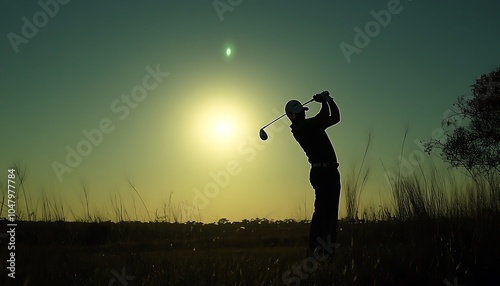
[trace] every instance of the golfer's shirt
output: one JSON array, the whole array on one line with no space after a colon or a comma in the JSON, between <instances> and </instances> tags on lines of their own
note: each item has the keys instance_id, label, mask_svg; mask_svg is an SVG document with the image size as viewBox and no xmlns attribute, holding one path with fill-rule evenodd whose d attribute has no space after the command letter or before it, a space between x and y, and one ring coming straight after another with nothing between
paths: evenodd
<instances>
[{"instance_id":1,"label":"golfer's shirt","mask_svg":"<svg viewBox=\"0 0 500 286\"><path fill-rule=\"evenodd\" d=\"M326 132L326 130L330 125L325 124L323 118L313 117L304 120L298 123L293 123L290 127L294 137L306 154L308 158L309 163L337 163L337 158L333 147Z\"/></svg>"}]
</instances>

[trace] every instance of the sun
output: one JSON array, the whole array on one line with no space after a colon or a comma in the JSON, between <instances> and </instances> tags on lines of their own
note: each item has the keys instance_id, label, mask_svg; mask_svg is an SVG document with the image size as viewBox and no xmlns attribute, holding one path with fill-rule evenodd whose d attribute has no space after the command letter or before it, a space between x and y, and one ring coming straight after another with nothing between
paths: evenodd
<instances>
[{"instance_id":1,"label":"sun","mask_svg":"<svg viewBox=\"0 0 500 286\"><path fill-rule=\"evenodd\" d=\"M241 99L243 97L239 91L235 91L231 89L225 90L218 87L215 92L206 87L202 94L205 98L197 101L190 110L189 116L190 120L186 121L189 124L186 130L190 137L189 141L194 143L185 143L189 146L195 147L204 156L208 158L220 158L238 151L241 147L242 142L246 142L246 139L250 133L249 128L251 120L253 119L252 114L248 112L248 108Z\"/></svg>"},{"instance_id":2,"label":"sun","mask_svg":"<svg viewBox=\"0 0 500 286\"><path fill-rule=\"evenodd\" d=\"M234 134L234 126L231 120L226 118L216 118L212 124L212 132L213 136L217 139L225 139L233 136Z\"/></svg>"}]
</instances>

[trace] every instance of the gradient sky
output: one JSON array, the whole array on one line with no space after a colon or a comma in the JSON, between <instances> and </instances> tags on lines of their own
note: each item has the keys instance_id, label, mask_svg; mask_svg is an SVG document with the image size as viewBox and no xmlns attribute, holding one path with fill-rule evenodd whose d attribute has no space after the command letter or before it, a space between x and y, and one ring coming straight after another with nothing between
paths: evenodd
<instances>
[{"instance_id":1,"label":"gradient sky","mask_svg":"<svg viewBox=\"0 0 500 286\"><path fill-rule=\"evenodd\" d=\"M378 206L388 192L381 161L388 167L397 166L405 125L410 127L403 158L418 148L412 141L431 137L446 110L452 106L458 96L468 94L475 78L494 69L500 62L500 40L498 36L500 3L496 1L410 1L350 1L228 1L237 5L220 14L210 1L69 1L44 22L42 7L35 1L6 0L0 3L1 22L0 109L0 163L4 171L16 161L27 167L27 189L34 200L44 194L51 198L61 198L67 208L81 213L82 181L87 182L92 210L106 213L113 195L120 196L130 213L138 212L138 219L146 219L141 201L126 183L129 177L140 193L152 216L174 191L173 200L191 205L198 201L203 221L213 221L223 217L233 220L257 217L278 219L297 216L299 205L307 204L308 212L312 211L313 191L308 180L309 165L304 154L289 132L288 119L284 118L268 129L270 139L264 143L257 138L259 129L282 112L288 99L309 100L314 93L329 90L340 107L343 121L327 130L338 155L342 176L347 177L355 162L360 162L370 132L373 140L367 162L372 171L363 198L365 203ZM102 119L114 126L79 164L59 179L53 167L54 161L66 165L67 145L74 149L87 138L81 133L98 127ZM370 42L347 60L340 47L341 43L355 46L356 26L363 30L374 18L370 11L388 10L388 4L395 12L386 26L372 32ZM169 73L133 108L127 107L121 96L144 88L143 80L149 73L147 67ZM35 15L40 26L36 33L24 27L29 36L14 48L11 33L23 38L23 16L32 23ZM194 194L205 189L213 192L203 203ZM214 126L232 127L228 134L220 134ZM309 116L320 110L318 104L311 102ZM232 48L231 56L226 56L226 48Z\"/></svg>"}]
</instances>

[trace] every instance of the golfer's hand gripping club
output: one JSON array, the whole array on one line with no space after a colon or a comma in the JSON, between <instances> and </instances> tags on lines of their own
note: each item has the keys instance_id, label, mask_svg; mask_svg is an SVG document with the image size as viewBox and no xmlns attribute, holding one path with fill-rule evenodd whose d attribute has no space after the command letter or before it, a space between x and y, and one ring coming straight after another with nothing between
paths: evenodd
<instances>
[{"instance_id":1,"label":"golfer's hand gripping club","mask_svg":"<svg viewBox=\"0 0 500 286\"><path fill-rule=\"evenodd\" d=\"M328 91L324 91L322 92L317 94L313 96L314 101L321 103L326 102L331 98Z\"/></svg>"}]
</instances>

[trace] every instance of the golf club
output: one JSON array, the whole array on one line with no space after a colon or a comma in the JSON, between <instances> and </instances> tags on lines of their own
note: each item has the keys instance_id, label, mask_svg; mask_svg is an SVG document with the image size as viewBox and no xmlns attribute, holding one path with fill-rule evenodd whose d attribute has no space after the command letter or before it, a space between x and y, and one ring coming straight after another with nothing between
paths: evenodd
<instances>
[{"instance_id":1,"label":"golf club","mask_svg":"<svg viewBox=\"0 0 500 286\"><path fill-rule=\"evenodd\" d=\"M266 125L259 130L259 137L264 141L268 139L268 134L263 130L267 127L280 119L286 115L286 113L283 114ZM304 106L313 101L315 99L310 99L310 100L302 104L302 106Z\"/></svg>"}]
</instances>

